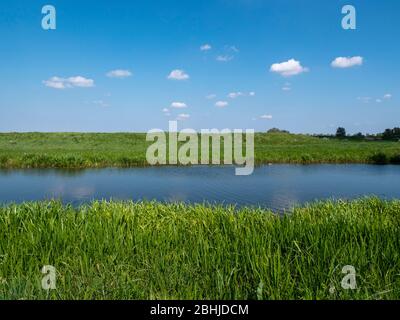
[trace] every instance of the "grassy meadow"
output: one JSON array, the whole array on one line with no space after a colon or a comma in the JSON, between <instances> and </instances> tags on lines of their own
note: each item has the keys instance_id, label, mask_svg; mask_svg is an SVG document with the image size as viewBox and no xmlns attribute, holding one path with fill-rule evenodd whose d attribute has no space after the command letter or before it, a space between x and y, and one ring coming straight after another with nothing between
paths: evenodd
<instances>
[{"instance_id":1,"label":"grassy meadow","mask_svg":"<svg viewBox=\"0 0 400 320\"><path fill-rule=\"evenodd\" d=\"M348 202L323 202L295 209L292 214L279 217L270 212L257 209L196 205L120 202L97 202L77 208L56 202L41 202L0 207L0 299L400 299L400 201L387 201L371 198ZM41 288L42 265L52 265L57 268L56 289L48 293ZM341 269L346 265L355 266L357 286L356 290L343 290L340 283L344 276Z\"/></svg>"},{"instance_id":2,"label":"grassy meadow","mask_svg":"<svg viewBox=\"0 0 400 320\"><path fill-rule=\"evenodd\" d=\"M140 133L0 133L0 168L78 168L101 167L120 167L143 166L147 165L146 156L146 150L151 143L146 141L146 134ZM304 135L298 135L282 133L258 133L255 137L255 160L257 164L276 163L400 163L400 142L347 140L343 139L325 139Z\"/></svg>"}]
</instances>

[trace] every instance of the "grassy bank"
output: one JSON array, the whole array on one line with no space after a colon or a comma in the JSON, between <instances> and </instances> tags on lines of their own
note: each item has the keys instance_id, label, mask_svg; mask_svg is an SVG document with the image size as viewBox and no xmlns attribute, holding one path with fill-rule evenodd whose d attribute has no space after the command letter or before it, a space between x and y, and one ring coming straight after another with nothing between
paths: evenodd
<instances>
[{"instance_id":1,"label":"grassy bank","mask_svg":"<svg viewBox=\"0 0 400 320\"><path fill-rule=\"evenodd\" d=\"M145 140L145 134L123 133L108 134L102 133L1 133L0 137L0 168L69 168L147 166L145 155L149 144ZM400 142L346 140L332 139L323 139L309 136L280 133L260 133L255 136L255 155L257 164L272 163L400 163Z\"/></svg>"},{"instance_id":2,"label":"grassy bank","mask_svg":"<svg viewBox=\"0 0 400 320\"><path fill-rule=\"evenodd\" d=\"M262 210L243 209L237 212L232 208L151 203L96 203L76 209L56 203L31 203L0 208L0 298L13 299L51 298L56 299L229 299L400 299L400 201L386 202L376 199L365 199L352 202L327 202L296 209L292 215L280 218ZM43 265L54 265L57 270L57 289L47 295L40 285L42 277L40 270ZM344 265L353 265L356 270L357 290L342 290L340 283L344 275L341 271Z\"/></svg>"}]
</instances>

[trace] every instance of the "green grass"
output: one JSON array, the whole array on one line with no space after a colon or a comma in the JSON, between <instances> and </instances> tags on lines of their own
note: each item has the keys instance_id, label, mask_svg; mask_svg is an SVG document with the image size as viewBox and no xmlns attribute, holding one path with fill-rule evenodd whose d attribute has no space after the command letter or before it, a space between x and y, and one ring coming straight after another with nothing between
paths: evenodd
<instances>
[{"instance_id":1,"label":"green grass","mask_svg":"<svg viewBox=\"0 0 400 320\"><path fill-rule=\"evenodd\" d=\"M293 210L293 214L280 217L259 209L240 209L196 205L120 202L97 202L76 209L56 202L27 203L0 208L0 299L274 299L400 299L400 201L387 202L373 198L347 202L324 202ZM40 270L43 265L54 265L57 270L57 289L47 294L40 286L42 275ZM343 290L339 284L344 276L341 272L344 265L353 265L357 273L357 290ZM332 294L329 290L333 285L336 289Z\"/></svg>"},{"instance_id":2,"label":"green grass","mask_svg":"<svg viewBox=\"0 0 400 320\"><path fill-rule=\"evenodd\" d=\"M0 168L70 168L147 166L145 155L149 143L145 141L145 134L125 133L108 134L104 133L0 133ZM279 133L258 133L255 138L255 155L257 164L276 163L400 163L400 142L340 140L336 139L322 139L304 135L298 135Z\"/></svg>"}]
</instances>

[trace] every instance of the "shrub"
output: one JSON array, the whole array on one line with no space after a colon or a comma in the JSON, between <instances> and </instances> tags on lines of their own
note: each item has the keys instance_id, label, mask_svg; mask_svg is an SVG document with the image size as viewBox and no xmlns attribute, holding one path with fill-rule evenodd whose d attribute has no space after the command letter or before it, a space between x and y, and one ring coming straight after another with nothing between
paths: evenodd
<instances>
[{"instance_id":1,"label":"shrub","mask_svg":"<svg viewBox=\"0 0 400 320\"><path fill-rule=\"evenodd\" d=\"M390 163L388 158L387 155L381 152L379 152L374 154L369 158L372 163L381 165Z\"/></svg>"}]
</instances>

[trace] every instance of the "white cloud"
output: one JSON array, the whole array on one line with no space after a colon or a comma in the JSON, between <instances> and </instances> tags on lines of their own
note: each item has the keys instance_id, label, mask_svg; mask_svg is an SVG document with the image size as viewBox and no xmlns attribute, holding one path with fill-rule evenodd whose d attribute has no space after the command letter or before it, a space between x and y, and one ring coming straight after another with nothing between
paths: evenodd
<instances>
[{"instance_id":1,"label":"white cloud","mask_svg":"<svg viewBox=\"0 0 400 320\"><path fill-rule=\"evenodd\" d=\"M185 103L181 102L174 102L172 103L171 104L171 108L181 109L183 108L187 108L187 105Z\"/></svg>"},{"instance_id":2,"label":"white cloud","mask_svg":"<svg viewBox=\"0 0 400 320\"><path fill-rule=\"evenodd\" d=\"M185 120L190 118L190 115L188 114L182 113L177 116L177 120Z\"/></svg>"},{"instance_id":3,"label":"white cloud","mask_svg":"<svg viewBox=\"0 0 400 320\"><path fill-rule=\"evenodd\" d=\"M227 95L228 98L235 99L239 97L246 96L254 97L257 94L253 91L248 93L244 93L239 91L237 92L232 92Z\"/></svg>"},{"instance_id":4,"label":"white cloud","mask_svg":"<svg viewBox=\"0 0 400 320\"><path fill-rule=\"evenodd\" d=\"M226 62L230 61L234 58L233 56L225 55L220 55L216 57L216 60L220 62Z\"/></svg>"},{"instance_id":5,"label":"white cloud","mask_svg":"<svg viewBox=\"0 0 400 320\"><path fill-rule=\"evenodd\" d=\"M163 108L162 111L163 112L165 116L170 116L171 114L168 108Z\"/></svg>"},{"instance_id":6,"label":"white cloud","mask_svg":"<svg viewBox=\"0 0 400 320\"><path fill-rule=\"evenodd\" d=\"M185 80L189 79L189 75L183 70L178 69L171 71L172 72L168 75L168 79L173 80Z\"/></svg>"},{"instance_id":7,"label":"white cloud","mask_svg":"<svg viewBox=\"0 0 400 320\"><path fill-rule=\"evenodd\" d=\"M132 75L131 71L127 70L117 69L118 70L114 70L107 73L107 77L114 78L119 78L121 79L132 76Z\"/></svg>"},{"instance_id":8,"label":"white cloud","mask_svg":"<svg viewBox=\"0 0 400 320\"><path fill-rule=\"evenodd\" d=\"M233 93L229 93L228 96L229 98L234 99L238 97L243 96L243 93L241 92L231 92Z\"/></svg>"},{"instance_id":9,"label":"white cloud","mask_svg":"<svg viewBox=\"0 0 400 320\"><path fill-rule=\"evenodd\" d=\"M264 114L266 115L261 115L260 118L266 120L271 120L273 118L272 115Z\"/></svg>"},{"instance_id":10,"label":"white cloud","mask_svg":"<svg viewBox=\"0 0 400 320\"><path fill-rule=\"evenodd\" d=\"M42 82L46 85L45 86L56 89L63 89L77 87L93 87L95 82L91 79L90 79L80 76L65 78L55 76Z\"/></svg>"},{"instance_id":11,"label":"white cloud","mask_svg":"<svg viewBox=\"0 0 400 320\"><path fill-rule=\"evenodd\" d=\"M382 97L385 99L391 99L392 98L392 94L386 94Z\"/></svg>"},{"instance_id":12,"label":"white cloud","mask_svg":"<svg viewBox=\"0 0 400 320\"><path fill-rule=\"evenodd\" d=\"M45 85L45 86L56 89L64 89L68 87L68 83L65 82L65 79L57 77L53 77L48 80L43 81L43 82ZM70 85L69 86L70 88Z\"/></svg>"},{"instance_id":13,"label":"white cloud","mask_svg":"<svg viewBox=\"0 0 400 320\"><path fill-rule=\"evenodd\" d=\"M217 101L215 104L215 106L221 108L225 107L229 105L228 102L224 101Z\"/></svg>"},{"instance_id":14,"label":"white cloud","mask_svg":"<svg viewBox=\"0 0 400 320\"><path fill-rule=\"evenodd\" d=\"M388 93L388 94L383 95L383 97L381 98L375 98L377 99L367 96L358 97L357 100L361 101L363 103L369 103L374 100L375 100L376 103L381 103L385 101L383 100L388 100L392 98L392 95Z\"/></svg>"},{"instance_id":15,"label":"white cloud","mask_svg":"<svg viewBox=\"0 0 400 320\"><path fill-rule=\"evenodd\" d=\"M276 63L271 65L270 70L272 72L278 73L284 77L288 77L300 74L304 72L307 72L309 69L302 66L300 62L294 59L293 59L288 60L288 61L280 63Z\"/></svg>"},{"instance_id":16,"label":"white cloud","mask_svg":"<svg viewBox=\"0 0 400 320\"><path fill-rule=\"evenodd\" d=\"M211 100L216 98L216 94L210 94L206 96L206 100L207 99Z\"/></svg>"},{"instance_id":17,"label":"white cloud","mask_svg":"<svg viewBox=\"0 0 400 320\"><path fill-rule=\"evenodd\" d=\"M207 51L212 49L211 45L207 44L205 44L201 46L200 49L202 51Z\"/></svg>"},{"instance_id":18,"label":"white cloud","mask_svg":"<svg viewBox=\"0 0 400 320\"><path fill-rule=\"evenodd\" d=\"M68 83L75 87L92 87L94 86L94 82L92 79L88 79L84 77L80 76L75 76L77 77L71 77L67 79Z\"/></svg>"},{"instance_id":19,"label":"white cloud","mask_svg":"<svg viewBox=\"0 0 400 320\"><path fill-rule=\"evenodd\" d=\"M337 57L333 62L332 60L331 66L335 68L348 68L356 66L361 66L363 63L363 57L359 56L356 56L352 57Z\"/></svg>"}]
</instances>

